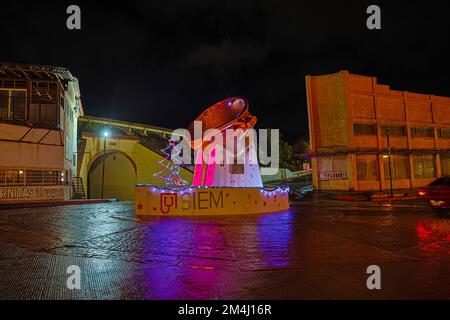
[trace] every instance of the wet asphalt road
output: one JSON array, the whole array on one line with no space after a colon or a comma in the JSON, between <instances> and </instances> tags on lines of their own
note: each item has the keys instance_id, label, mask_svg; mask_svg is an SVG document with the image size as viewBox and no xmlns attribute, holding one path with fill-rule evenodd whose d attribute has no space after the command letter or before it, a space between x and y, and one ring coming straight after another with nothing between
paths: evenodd
<instances>
[{"instance_id":1,"label":"wet asphalt road","mask_svg":"<svg viewBox=\"0 0 450 320\"><path fill-rule=\"evenodd\" d=\"M26 208L0 211L0 298L5 299L356 299L411 299L450 298L450 219L437 216L427 205L412 201L393 204L323 200L304 200L294 205L289 212L248 216L178 218L171 217L139 219L134 216L132 203L115 203L39 208ZM366 268L373 263L381 267L381 290L368 290L366 286ZM69 265L78 265L81 270L81 290L69 290L66 286L66 270Z\"/></svg>"}]
</instances>

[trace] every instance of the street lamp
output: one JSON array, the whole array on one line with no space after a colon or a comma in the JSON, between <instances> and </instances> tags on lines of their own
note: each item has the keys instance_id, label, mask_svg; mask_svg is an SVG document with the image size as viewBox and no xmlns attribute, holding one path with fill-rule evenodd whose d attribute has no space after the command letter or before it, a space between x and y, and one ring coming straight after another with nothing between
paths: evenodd
<instances>
[{"instance_id":1,"label":"street lamp","mask_svg":"<svg viewBox=\"0 0 450 320\"><path fill-rule=\"evenodd\" d=\"M393 191L392 171L391 161L391 157L390 138L390 132L389 127L386 127L387 144L388 150L388 163L389 171L390 189L390 194L391 198L394 196Z\"/></svg>"},{"instance_id":2,"label":"street lamp","mask_svg":"<svg viewBox=\"0 0 450 320\"><path fill-rule=\"evenodd\" d=\"M109 135L109 131L105 130L103 133L104 139L103 158L102 169L102 178L101 193L101 197L103 200L104 194L104 181L105 171L106 153L106 142L107 138Z\"/></svg>"}]
</instances>

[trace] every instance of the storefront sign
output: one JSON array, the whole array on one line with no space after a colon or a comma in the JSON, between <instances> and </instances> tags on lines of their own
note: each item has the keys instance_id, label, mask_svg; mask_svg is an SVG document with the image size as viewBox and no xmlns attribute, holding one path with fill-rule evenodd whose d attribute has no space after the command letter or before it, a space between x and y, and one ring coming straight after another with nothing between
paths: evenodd
<instances>
[{"instance_id":1,"label":"storefront sign","mask_svg":"<svg viewBox=\"0 0 450 320\"><path fill-rule=\"evenodd\" d=\"M37 200L64 200L64 186L25 186L23 187L0 187L0 202L18 201Z\"/></svg>"}]
</instances>

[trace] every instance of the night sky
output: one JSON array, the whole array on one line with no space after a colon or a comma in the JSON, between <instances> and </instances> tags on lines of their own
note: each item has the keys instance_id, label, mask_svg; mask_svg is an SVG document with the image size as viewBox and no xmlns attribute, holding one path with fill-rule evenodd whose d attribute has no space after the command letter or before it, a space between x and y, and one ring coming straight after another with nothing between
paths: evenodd
<instances>
[{"instance_id":1,"label":"night sky","mask_svg":"<svg viewBox=\"0 0 450 320\"><path fill-rule=\"evenodd\" d=\"M344 69L354 73L379 77L379 83L388 84L394 89L450 96L449 11L440 4L429 1L391 1L387 3L360 1L205 1L190 0L176 1L165 0L151 1L128 0L115 3L61 1L7 2L0 5L0 61L65 66L80 80L82 99L86 114L171 128L185 127L205 108L229 96L244 96L250 101L252 113L258 117L258 127L280 128L289 141L308 133L304 76L309 74L313 75L331 73ZM66 29L66 7L71 4L80 5L82 13L82 28L79 32ZM374 3L381 6L382 29L373 31L366 29L366 7Z\"/></svg>"}]
</instances>

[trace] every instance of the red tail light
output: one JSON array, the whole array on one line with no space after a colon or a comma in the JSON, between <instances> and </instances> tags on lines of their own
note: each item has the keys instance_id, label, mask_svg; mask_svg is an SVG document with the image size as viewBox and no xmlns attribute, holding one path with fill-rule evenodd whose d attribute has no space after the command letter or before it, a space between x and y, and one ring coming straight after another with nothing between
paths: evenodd
<instances>
[{"instance_id":1,"label":"red tail light","mask_svg":"<svg viewBox=\"0 0 450 320\"><path fill-rule=\"evenodd\" d=\"M430 200L430 205L436 208L442 208L447 206L447 203L445 201L437 200Z\"/></svg>"}]
</instances>

